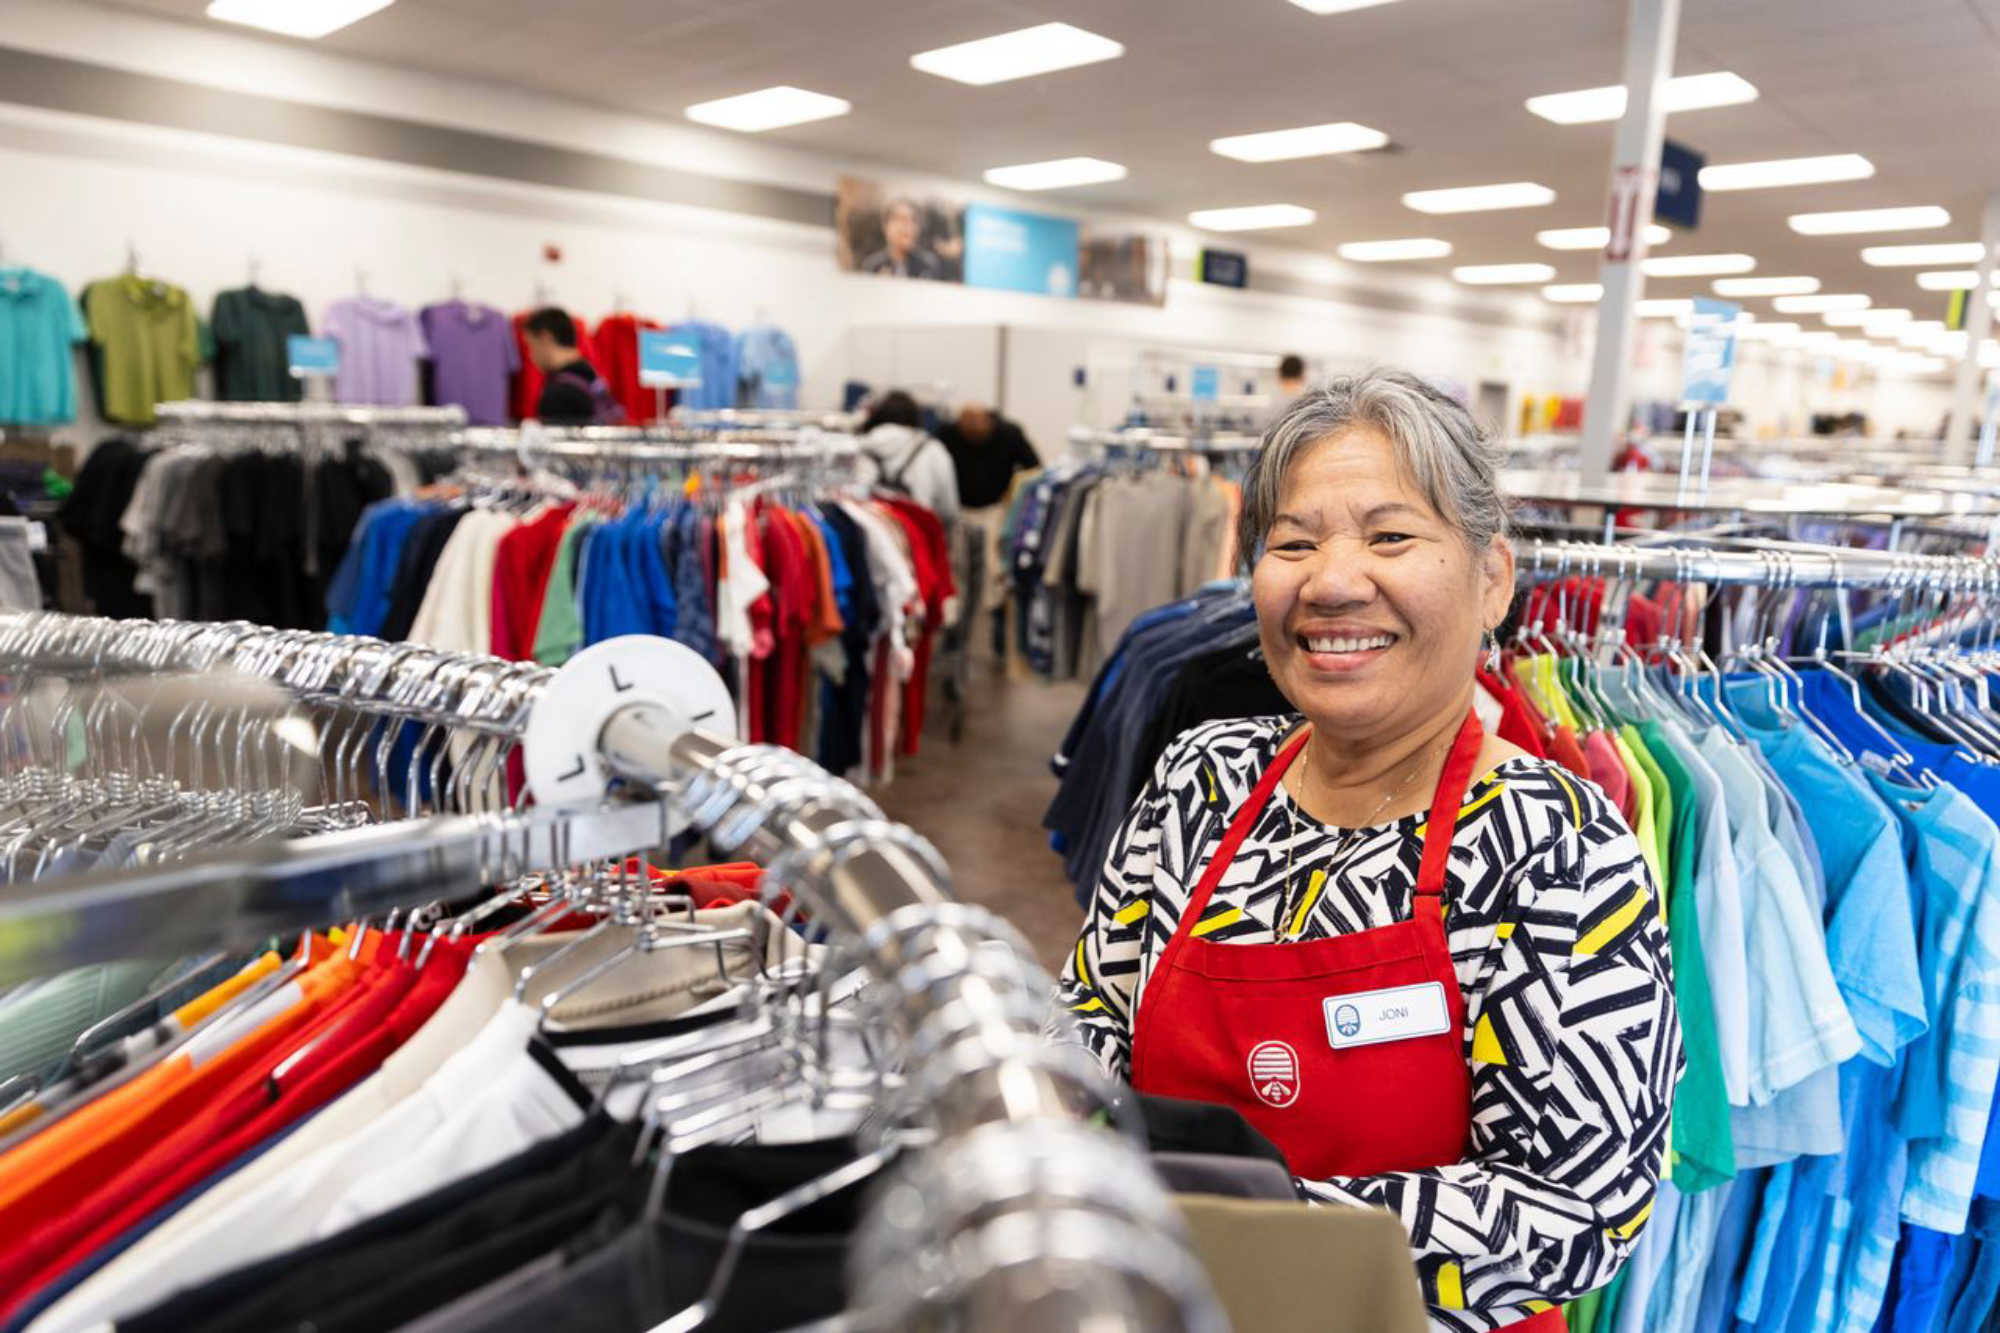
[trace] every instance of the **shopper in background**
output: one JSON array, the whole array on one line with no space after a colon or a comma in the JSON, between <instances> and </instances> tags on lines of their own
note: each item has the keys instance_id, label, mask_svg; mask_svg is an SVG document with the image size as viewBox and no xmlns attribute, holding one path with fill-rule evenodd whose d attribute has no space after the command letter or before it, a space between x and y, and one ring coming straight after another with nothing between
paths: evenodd
<instances>
[{"instance_id":1,"label":"shopper in background","mask_svg":"<svg viewBox=\"0 0 2000 1333\"><path fill-rule=\"evenodd\" d=\"M959 509L959 486L951 454L941 442L923 429L920 409L909 393L892 389L877 402L866 417L860 432L863 466L873 484L906 495L931 510L948 523L956 519Z\"/></svg>"},{"instance_id":2,"label":"shopper in background","mask_svg":"<svg viewBox=\"0 0 2000 1333\"><path fill-rule=\"evenodd\" d=\"M1289 404L1303 394L1307 388L1305 362L1299 354L1285 354L1279 363L1278 376L1278 390L1282 404Z\"/></svg>"},{"instance_id":3,"label":"shopper in background","mask_svg":"<svg viewBox=\"0 0 2000 1333\"><path fill-rule=\"evenodd\" d=\"M522 324L523 336L530 358L546 379L534 414L539 421L553 425L581 425L620 420L623 416L598 370L579 352L577 327L569 314L557 307L543 307L532 312Z\"/></svg>"},{"instance_id":4,"label":"shopper in background","mask_svg":"<svg viewBox=\"0 0 2000 1333\"><path fill-rule=\"evenodd\" d=\"M1060 990L1086 1045L1139 1092L1232 1106L1277 1146L1310 1201L1388 1209L1405 1222L1436 1330L1563 1330L1559 1303L1608 1284L1627 1260L1653 1205L1682 1054L1663 910L1636 838L1604 792L1484 731L1473 704L1477 660L1511 606L1514 566L1492 446L1464 408L1407 372L1377 371L1306 393L1271 426L1244 482L1238 546L1252 557L1252 595L1267 669L1298 714L1210 723L1182 734L1166 752L1115 840Z\"/></svg>"},{"instance_id":5,"label":"shopper in background","mask_svg":"<svg viewBox=\"0 0 2000 1333\"><path fill-rule=\"evenodd\" d=\"M956 471L960 503L967 509L982 509L1002 502L1016 473L1040 467L1040 458L1020 426L993 409L979 404L962 405L955 420L942 426L936 435L949 452Z\"/></svg>"},{"instance_id":6,"label":"shopper in background","mask_svg":"<svg viewBox=\"0 0 2000 1333\"><path fill-rule=\"evenodd\" d=\"M898 198L890 201L881 215L886 246L863 261L862 271L872 274L944 281L947 275L943 260L935 253L919 245L923 222L921 210L913 200Z\"/></svg>"}]
</instances>

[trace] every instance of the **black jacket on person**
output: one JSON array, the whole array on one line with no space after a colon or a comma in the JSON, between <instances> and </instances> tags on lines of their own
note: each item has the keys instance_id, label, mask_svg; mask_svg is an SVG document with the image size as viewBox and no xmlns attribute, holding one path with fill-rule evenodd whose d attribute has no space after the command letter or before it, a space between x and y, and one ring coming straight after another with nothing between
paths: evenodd
<instances>
[{"instance_id":1,"label":"black jacket on person","mask_svg":"<svg viewBox=\"0 0 2000 1333\"><path fill-rule=\"evenodd\" d=\"M983 508L1001 502L1015 472L1040 467L1040 458L1018 424L995 413L990 435L978 442L967 439L955 422L943 424L935 433L951 455L956 471L961 505L966 508Z\"/></svg>"}]
</instances>

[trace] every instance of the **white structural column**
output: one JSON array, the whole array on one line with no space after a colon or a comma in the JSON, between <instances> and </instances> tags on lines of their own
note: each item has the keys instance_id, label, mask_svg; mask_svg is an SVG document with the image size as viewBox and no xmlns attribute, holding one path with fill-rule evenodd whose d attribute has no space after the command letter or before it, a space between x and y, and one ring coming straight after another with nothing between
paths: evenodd
<instances>
[{"instance_id":1,"label":"white structural column","mask_svg":"<svg viewBox=\"0 0 2000 1333\"><path fill-rule=\"evenodd\" d=\"M1618 129L1611 174L1607 220L1612 234L1601 264L1602 298L1599 305L1593 368L1585 408L1580 464L1585 484L1600 482L1607 476L1618 438L1630 416L1632 368L1638 303L1643 291L1642 263L1647 253L1646 228L1651 223L1663 138L1665 85L1672 72L1682 0L1629 0L1628 35L1624 71L1627 105Z\"/></svg>"},{"instance_id":2,"label":"white structural column","mask_svg":"<svg viewBox=\"0 0 2000 1333\"><path fill-rule=\"evenodd\" d=\"M2000 194L1989 196L1984 211L1982 225L1983 253L1976 270L1976 281L1967 303L1964 327L1967 336L1965 350L1957 369L1951 412L1946 422L1943 457L1952 462L1970 462L1974 448L1971 428L1979 409L1979 389L1983 380L1980 362L1981 347L1992 325L1991 286L1996 249L2000 249Z\"/></svg>"}]
</instances>

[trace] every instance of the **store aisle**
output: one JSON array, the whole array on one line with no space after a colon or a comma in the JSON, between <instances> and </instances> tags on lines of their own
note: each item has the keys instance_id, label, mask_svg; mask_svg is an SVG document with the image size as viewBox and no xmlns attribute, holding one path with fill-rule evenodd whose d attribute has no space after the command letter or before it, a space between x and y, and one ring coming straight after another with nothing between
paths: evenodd
<instances>
[{"instance_id":1,"label":"store aisle","mask_svg":"<svg viewBox=\"0 0 2000 1333\"><path fill-rule=\"evenodd\" d=\"M895 781L874 794L889 818L909 825L933 842L952 869L958 898L998 910L1024 932L1038 956L1053 969L1075 942L1081 918L1059 857L1050 850L1040 819L1057 786L1047 765L1087 691L1086 683L1009 679L991 659L978 662L972 672L963 738L952 744L935 710L918 759L899 763Z\"/></svg>"}]
</instances>

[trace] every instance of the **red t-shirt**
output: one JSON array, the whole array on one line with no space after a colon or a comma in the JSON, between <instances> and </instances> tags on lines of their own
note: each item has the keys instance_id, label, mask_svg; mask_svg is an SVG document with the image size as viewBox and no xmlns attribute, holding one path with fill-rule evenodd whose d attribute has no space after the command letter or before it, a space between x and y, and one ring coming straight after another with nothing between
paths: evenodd
<instances>
[{"instance_id":1,"label":"red t-shirt","mask_svg":"<svg viewBox=\"0 0 2000 1333\"><path fill-rule=\"evenodd\" d=\"M657 330L662 327L657 322L627 313L609 315L597 325L593 338L600 359L593 361L613 397L624 408L626 423L647 424L657 420L660 392L639 383L638 335L641 330ZM665 390L663 399L669 407L675 402L673 390Z\"/></svg>"},{"instance_id":2,"label":"red t-shirt","mask_svg":"<svg viewBox=\"0 0 2000 1333\"><path fill-rule=\"evenodd\" d=\"M774 650L765 668L768 741L793 749L800 748L799 725L806 683L809 626L818 589L804 544L788 512L772 507L764 514L762 564L772 589Z\"/></svg>"},{"instance_id":3,"label":"red t-shirt","mask_svg":"<svg viewBox=\"0 0 2000 1333\"><path fill-rule=\"evenodd\" d=\"M898 753L915 756L924 721L928 671L938 632L942 628L945 603L957 593L943 524L934 512L909 500L892 498L881 501L892 517L902 525L908 537L916 577L924 604L924 626L914 647L915 661L911 677L904 685L901 738Z\"/></svg>"},{"instance_id":4,"label":"red t-shirt","mask_svg":"<svg viewBox=\"0 0 2000 1333\"><path fill-rule=\"evenodd\" d=\"M44 1219L0 1253L0 1291L8 1292L0 1317L6 1317L41 1288L255 1146L315 1111L375 1069L435 1011L463 975L471 942L442 939L422 972L393 956L401 935L384 936L365 975L280 1046L250 1063L218 1094L166 1132L103 1188L70 1199L61 1214Z\"/></svg>"},{"instance_id":5,"label":"red t-shirt","mask_svg":"<svg viewBox=\"0 0 2000 1333\"><path fill-rule=\"evenodd\" d=\"M493 573L490 651L497 657L524 662L532 658L542 604L556 556L569 519L575 507L573 503L554 506L536 519L520 524L501 538L497 548Z\"/></svg>"}]
</instances>

